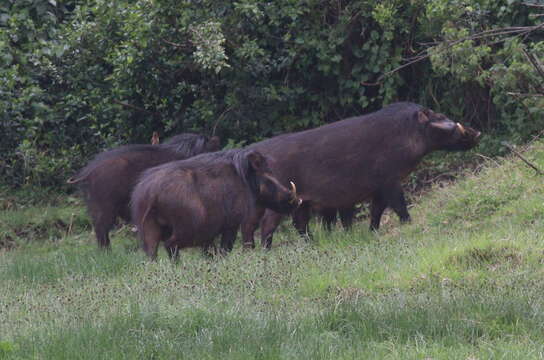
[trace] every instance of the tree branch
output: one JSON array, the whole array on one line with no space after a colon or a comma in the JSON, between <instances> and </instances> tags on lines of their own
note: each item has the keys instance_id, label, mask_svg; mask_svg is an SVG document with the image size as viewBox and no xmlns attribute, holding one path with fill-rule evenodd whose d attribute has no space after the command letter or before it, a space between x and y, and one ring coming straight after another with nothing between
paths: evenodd
<instances>
[{"instance_id":1,"label":"tree branch","mask_svg":"<svg viewBox=\"0 0 544 360\"><path fill-rule=\"evenodd\" d=\"M114 99L113 102L120 105L142 112L148 113L154 115L158 115L158 113L156 112L150 111L140 107L130 104L117 100Z\"/></svg>"},{"instance_id":2,"label":"tree branch","mask_svg":"<svg viewBox=\"0 0 544 360\"><path fill-rule=\"evenodd\" d=\"M503 140L502 145L506 147L515 155L519 158L526 164L537 172L538 175L544 175L544 174L540 169L530 162L518 152L515 150L513 146L504 141Z\"/></svg>"},{"instance_id":3,"label":"tree branch","mask_svg":"<svg viewBox=\"0 0 544 360\"><path fill-rule=\"evenodd\" d=\"M522 49L523 52L526 57L533 66L535 69L544 80L544 68L541 66L543 65L539 63L537 58L533 55L535 54L529 53L526 49Z\"/></svg>"},{"instance_id":4,"label":"tree branch","mask_svg":"<svg viewBox=\"0 0 544 360\"><path fill-rule=\"evenodd\" d=\"M529 7L540 8L544 8L544 4L538 4L534 3L536 4L530 3L521 3L524 5Z\"/></svg>"},{"instance_id":5,"label":"tree branch","mask_svg":"<svg viewBox=\"0 0 544 360\"><path fill-rule=\"evenodd\" d=\"M512 92L508 92L505 94L518 97L544 97L544 94L528 94Z\"/></svg>"},{"instance_id":6,"label":"tree branch","mask_svg":"<svg viewBox=\"0 0 544 360\"><path fill-rule=\"evenodd\" d=\"M468 40L472 40L481 39L489 37L513 34L522 35L526 35L539 29L544 28L544 23L532 26L520 27L511 27L487 30L459 39L449 42L446 41L446 46L438 51L441 52L445 51L458 44ZM434 43L436 44L423 51L418 56L408 59L408 62L396 68L381 75L376 82L373 83L361 82L362 85L372 86L376 86L381 84L385 78L409 66L424 60L428 58L432 55L429 51L432 49L437 47L441 43ZM506 38L497 41L494 43L499 43L506 40Z\"/></svg>"},{"instance_id":7,"label":"tree branch","mask_svg":"<svg viewBox=\"0 0 544 360\"><path fill-rule=\"evenodd\" d=\"M167 44L168 44L177 48L187 49L191 47L190 45L187 45L176 43L163 39L162 41Z\"/></svg>"}]
</instances>

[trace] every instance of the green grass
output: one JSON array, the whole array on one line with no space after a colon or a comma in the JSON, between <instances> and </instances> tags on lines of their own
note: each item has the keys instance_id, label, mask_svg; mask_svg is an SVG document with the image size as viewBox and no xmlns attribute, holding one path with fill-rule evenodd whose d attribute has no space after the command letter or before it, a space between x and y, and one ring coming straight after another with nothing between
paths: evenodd
<instances>
[{"instance_id":1,"label":"green grass","mask_svg":"<svg viewBox=\"0 0 544 360\"><path fill-rule=\"evenodd\" d=\"M147 261L127 228L114 232L112 252L99 252L81 203L72 201L51 206L15 207L0 214L0 234L11 234L12 240L0 250L0 359L185 359L536 359L544 357L544 245L544 188L542 178L515 158L489 164L477 174L468 174L456 184L436 188L420 199L411 210L414 223L401 227L395 215L387 213L380 234L369 233L366 220L347 233L339 230L327 233L314 223L314 242L301 241L288 226L275 237L273 250L244 251L238 246L226 257L206 258L196 249L183 252L178 263L170 263L164 253L153 263ZM544 169L544 143L536 142L524 155ZM54 226L59 221L73 226Z\"/></svg>"}]
</instances>

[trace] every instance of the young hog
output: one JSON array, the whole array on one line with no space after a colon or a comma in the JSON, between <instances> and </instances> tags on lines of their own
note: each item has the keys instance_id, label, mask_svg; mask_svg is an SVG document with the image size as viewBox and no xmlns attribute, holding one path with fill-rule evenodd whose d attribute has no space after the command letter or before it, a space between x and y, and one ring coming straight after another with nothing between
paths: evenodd
<instances>
[{"instance_id":1,"label":"young hog","mask_svg":"<svg viewBox=\"0 0 544 360\"><path fill-rule=\"evenodd\" d=\"M131 192L140 174L147 169L167 162L184 159L206 152L217 151L220 146L219 139L215 137L209 138L203 135L189 134L181 134L173 137L163 144L151 145L127 145L100 153L74 177L67 181L71 184L78 184L84 192L86 202L93 225L98 244L102 249L110 246L109 232L115 224L118 217L123 218L126 222L130 221L129 201Z\"/></svg>"},{"instance_id":2,"label":"young hog","mask_svg":"<svg viewBox=\"0 0 544 360\"><path fill-rule=\"evenodd\" d=\"M221 245L227 251L231 249L239 227L241 228L244 245L253 245L253 234L266 207L280 213L286 213L297 207L301 202L296 195L296 186L291 182L292 189L288 190L277 181L270 171L268 159L256 150L236 149L201 155L187 160L171 162L148 170L144 173L133 191L131 201L132 218L138 229L138 233L145 252L152 259L156 258L158 245L162 241L171 258L177 257L179 249L197 246L207 248L212 245L215 237L221 233Z\"/></svg>"}]
</instances>

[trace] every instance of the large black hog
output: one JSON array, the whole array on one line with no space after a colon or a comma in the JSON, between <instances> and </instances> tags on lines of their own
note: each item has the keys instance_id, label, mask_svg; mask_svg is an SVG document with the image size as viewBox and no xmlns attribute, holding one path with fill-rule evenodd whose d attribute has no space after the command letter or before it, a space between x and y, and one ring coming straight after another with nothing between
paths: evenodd
<instances>
[{"instance_id":1,"label":"large black hog","mask_svg":"<svg viewBox=\"0 0 544 360\"><path fill-rule=\"evenodd\" d=\"M290 211L300 204L294 184L291 191L280 184L270 172L268 159L255 150L232 150L201 155L187 160L173 162L152 168L144 172L131 197L132 217L137 227L144 251L153 260L156 256L159 243L164 241L164 246L171 257L177 257L179 249L197 246L208 248L218 234L222 234L221 245L223 249L230 250L240 226L244 243L254 245L253 234L266 207L281 213Z\"/></svg>"},{"instance_id":2,"label":"large black hog","mask_svg":"<svg viewBox=\"0 0 544 360\"><path fill-rule=\"evenodd\" d=\"M293 180L297 184L300 197L306 202L292 213L294 225L301 234L307 234L311 208L324 209L330 208L347 209L362 201L371 200L371 229L378 229L383 211L389 206L396 212L402 222L410 221L400 181L409 174L426 154L436 150L447 150L451 151L468 150L476 145L481 133L452 121L445 116L413 103L403 102L389 105L377 112L336 122L313 129L279 136L251 145L251 148L258 150L274 159L272 171L284 185ZM262 241L264 246L271 247L272 235L281 220L281 215L267 210L261 224Z\"/></svg>"},{"instance_id":3,"label":"large black hog","mask_svg":"<svg viewBox=\"0 0 544 360\"><path fill-rule=\"evenodd\" d=\"M215 137L209 138L203 135L191 134L181 134L173 137L163 144L159 145L127 145L100 153L74 177L67 181L71 184L79 184L84 193L89 213L92 218L95 233L99 246L106 248L110 246L109 232L119 216L126 221L130 221L129 201L131 192L140 174L147 169L167 162L184 159L206 152L217 151L220 146L219 138Z\"/></svg>"}]
</instances>

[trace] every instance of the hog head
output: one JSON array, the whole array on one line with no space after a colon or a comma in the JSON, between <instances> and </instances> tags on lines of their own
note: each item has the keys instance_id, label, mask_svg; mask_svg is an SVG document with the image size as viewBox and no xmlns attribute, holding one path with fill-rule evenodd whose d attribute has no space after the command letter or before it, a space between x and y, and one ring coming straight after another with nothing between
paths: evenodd
<instances>
[{"instance_id":1,"label":"hog head","mask_svg":"<svg viewBox=\"0 0 544 360\"><path fill-rule=\"evenodd\" d=\"M460 123L452 121L444 115L428 109L422 109L417 114L419 123L425 126L426 136L430 142L432 148L436 150L457 151L463 151L468 150L474 147L478 144L481 134L482 133L470 127L461 125Z\"/></svg>"},{"instance_id":2,"label":"hog head","mask_svg":"<svg viewBox=\"0 0 544 360\"><path fill-rule=\"evenodd\" d=\"M269 159L257 151L251 151L247 156L248 166L250 170L248 173L249 179L255 193L257 201L260 205L280 213L287 213L295 209L303 202L297 195L296 190L296 186L292 181L290 184L291 190L282 185L272 173L269 166Z\"/></svg>"}]
</instances>

